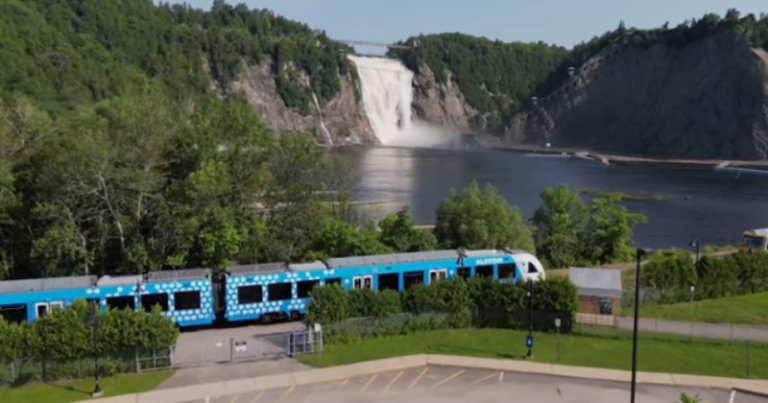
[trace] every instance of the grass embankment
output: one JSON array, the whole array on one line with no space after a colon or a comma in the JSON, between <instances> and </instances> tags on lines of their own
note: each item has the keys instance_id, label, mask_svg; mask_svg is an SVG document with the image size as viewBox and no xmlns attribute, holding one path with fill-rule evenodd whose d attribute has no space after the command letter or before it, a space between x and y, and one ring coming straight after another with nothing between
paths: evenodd
<instances>
[{"instance_id":1,"label":"grass embankment","mask_svg":"<svg viewBox=\"0 0 768 403\"><path fill-rule=\"evenodd\" d=\"M304 356L300 360L309 366L322 367L424 353L494 358L523 359L526 353L525 332L495 329L480 329L459 331L439 331L367 340L352 344L326 346L322 356ZM747 348L745 344L680 338L658 339L651 335L643 335L639 343L638 366L639 371L675 373L731 377L747 377ZM628 333L607 329L614 337L564 335L559 338L559 360L557 360L557 336L552 334L539 334L535 336L534 361L578 366L630 370L632 344ZM753 344L749 345L749 378L768 378L768 366L761 363L768 362L768 345Z\"/></svg>"},{"instance_id":2,"label":"grass embankment","mask_svg":"<svg viewBox=\"0 0 768 403\"><path fill-rule=\"evenodd\" d=\"M15 403L71 403L90 399L94 386L94 379L84 379L69 382L53 383L38 383L15 387L0 387L0 402ZM172 375L173 371L160 371L138 374L131 374L114 377L105 378L101 380L101 387L105 397L145 392L156 388L161 383Z\"/></svg>"},{"instance_id":3,"label":"grass embankment","mask_svg":"<svg viewBox=\"0 0 768 403\"><path fill-rule=\"evenodd\" d=\"M768 326L768 293L755 294L713 299L664 305L655 305L640 306L640 316L644 317L678 321L736 324L756 326Z\"/></svg>"},{"instance_id":4,"label":"grass embankment","mask_svg":"<svg viewBox=\"0 0 768 403\"><path fill-rule=\"evenodd\" d=\"M672 200L677 199L672 196L641 193L629 193L621 191L615 191L603 189L589 189L575 188L575 193L598 197L615 197L621 200L646 201L651 201L655 200L659 201L664 200ZM687 197L680 197L679 199L687 200Z\"/></svg>"}]
</instances>

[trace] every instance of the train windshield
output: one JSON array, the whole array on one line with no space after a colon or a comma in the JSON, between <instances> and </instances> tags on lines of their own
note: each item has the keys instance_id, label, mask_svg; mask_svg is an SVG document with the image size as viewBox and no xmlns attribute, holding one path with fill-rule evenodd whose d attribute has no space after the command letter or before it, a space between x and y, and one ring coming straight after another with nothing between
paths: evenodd
<instances>
[{"instance_id":1,"label":"train windshield","mask_svg":"<svg viewBox=\"0 0 768 403\"><path fill-rule=\"evenodd\" d=\"M744 235L742 245L745 247L762 249L764 246L765 238L757 236Z\"/></svg>"}]
</instances>

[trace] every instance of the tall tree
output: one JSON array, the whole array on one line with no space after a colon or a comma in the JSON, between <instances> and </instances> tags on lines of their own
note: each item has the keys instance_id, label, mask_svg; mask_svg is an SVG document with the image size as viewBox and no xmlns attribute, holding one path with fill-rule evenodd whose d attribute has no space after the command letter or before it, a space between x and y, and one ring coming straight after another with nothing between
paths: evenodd
<instances>
[{"instance_id":1,"label":"tall tree","mask_svg":"<svg viewBox=\"0 0 768 403\"><path fill-rule=\"evenodd\" d=\"M447 248L465 248L472 249L495 248L515 248L534 252L535 248L531 232L527 227L518 208L509 204L497 194L495 188L489 184L481 192L476 182L474 182L459 195L452 191L450 195L441 203L437 211L437 220L434 232L440 244Z\"/></svg>"}]
</instances>

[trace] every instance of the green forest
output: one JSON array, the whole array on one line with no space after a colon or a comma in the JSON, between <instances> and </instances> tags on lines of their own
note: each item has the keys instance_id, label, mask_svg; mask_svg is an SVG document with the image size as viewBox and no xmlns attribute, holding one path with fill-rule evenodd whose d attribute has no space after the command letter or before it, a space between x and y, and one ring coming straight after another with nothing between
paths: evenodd
<instances>
[{"instance_id":1,"label":"green forest","mask_svg":"<svg viewBox=\"0 0 768 403\"><path fill-rule=\"evenodd\" d=\"M308 113L312 90L323 100L331 99L340 89L339 75L350 73L350 64L345 55L353 50L345 45L330 40L325 33L312 30L307 25L280 17L267 10L249 9L246 5L231 6L221 0L215 0L210 12L161 2L158 6L148 0L7 0L0 3L0 94L2 98L19 92L39 102L44 110L57 114L117 97L140 94L149 87L161 87L176 100L209 93L212 79L226 92L229 83L238 77L244 64L269 63L272 67L279 93L288 106ZM309 78L311 89L304 86L296 78L301 72Z\"/></svg>"},{"instance_id":2,"label":"green forest","mask_svg":"<svg viewBox=\"0 0 768 403\"><path fill-rule=\"evenodd\" d=\"M693 42L719 33L730 32L747 35L753 47L762 47L768 50L768 16L761 14L759 18L752 14L742 17L736 9L729 9L722 18L716 14L709 13L698 19L691 19L671 28L667 24L657 29L644 30L625 27L621 22L616 29L579 44L571 49L540 43L508 43L457 33L450 33L412 37L397 44L412 46L411 49L391 49L388 55L400 58L412 70L419 73L425 65L434 73L437 81L444 83L449 78L459 86L468 103L480 112L473 124L474 130L500 133L513 115L529 107L531 96L544 97L559 86L568 76L568 67L578 68L602 50L612 46L622 47L629 46L649 47L658 44L682 48Z\"/></svg>"}]
</instances>

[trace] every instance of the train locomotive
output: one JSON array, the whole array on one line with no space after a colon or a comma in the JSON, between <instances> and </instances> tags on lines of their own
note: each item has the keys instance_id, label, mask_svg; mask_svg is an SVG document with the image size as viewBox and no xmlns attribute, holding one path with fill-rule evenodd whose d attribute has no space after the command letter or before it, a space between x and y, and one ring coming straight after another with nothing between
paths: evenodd
<instances>
[{"instance_id":1,"label":"train locomotive","mask_svg":"<svg viewBox=\"0 0 768 403\"><path fill-rule=\"evenodd\" d=\"M30 322L79 299L95 303L103 310L107 307L150 310L156 304L179 327L196 327L213 325L216 321L239 322L268 322L281 319L297 319L304 315L312 287L338 283L344 289L404 290L414 284L427 284L436 280L457 277L490 277L504 281L537 280L545 278L544 268L539 260L528 252L517 250L461 250L450 250L332 258L326 260L302 263L270 263L234 266L218 272L207 268L151 272L145 275L113 276L86 276L0 281L0 315L6 320L16 322Z\"/></svg>"}]
</instances>

